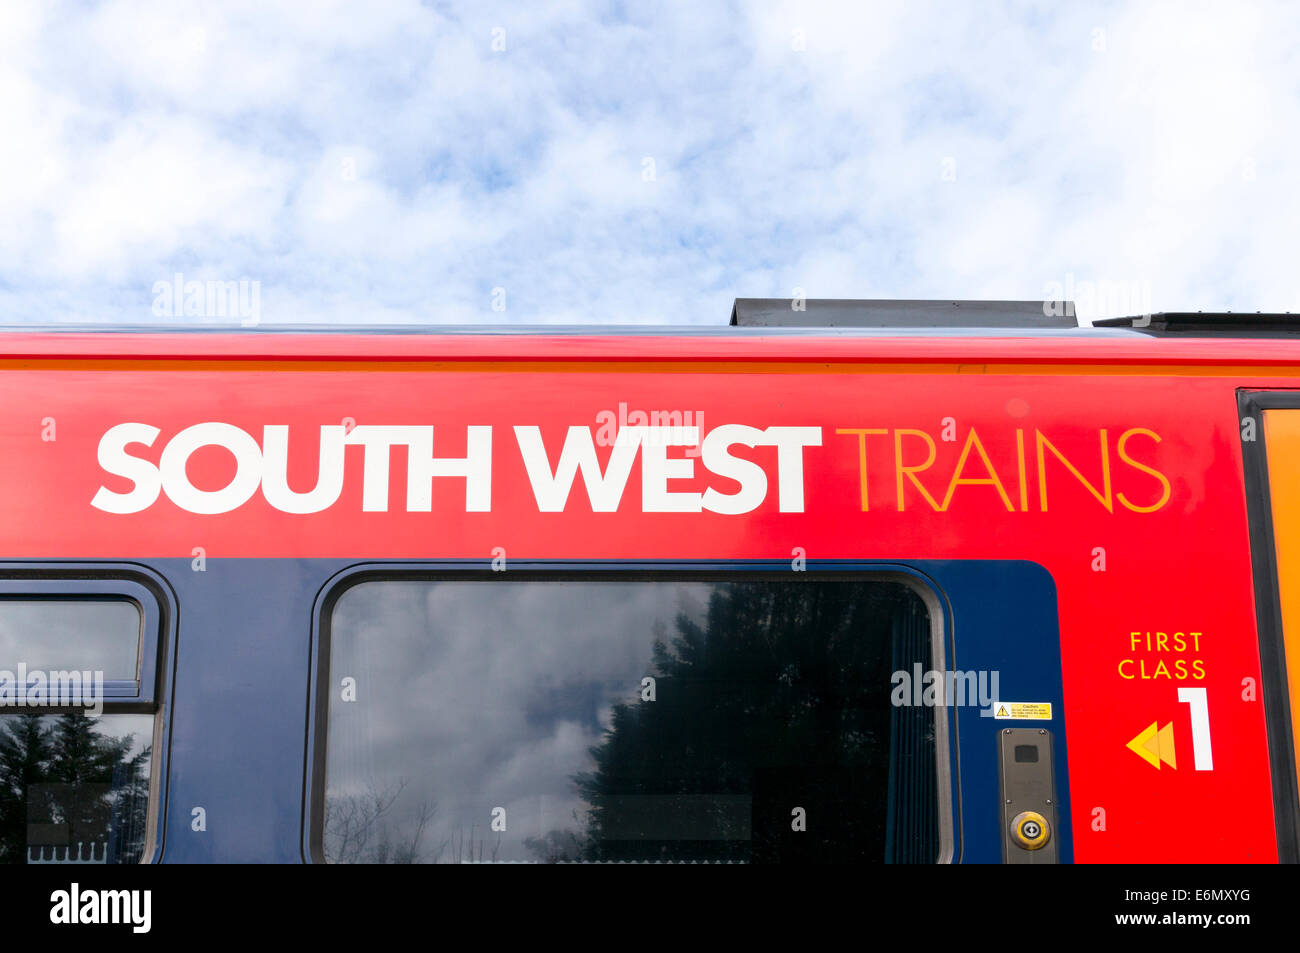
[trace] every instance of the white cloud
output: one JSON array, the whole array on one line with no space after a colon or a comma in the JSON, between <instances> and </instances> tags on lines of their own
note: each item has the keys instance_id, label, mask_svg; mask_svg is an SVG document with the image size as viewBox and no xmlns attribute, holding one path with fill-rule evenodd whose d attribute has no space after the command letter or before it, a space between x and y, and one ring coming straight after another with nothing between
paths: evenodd
<instances>
[{"instance_id":1,"label":"white cloud","mask_svg":"<svg viewBox=\"0 0 1300 953\"><path fill-rule=\"evenodd\" d=\"M1300 12L1277 3L1081 4L992 8L920 2L676 4L615 17L599 4L431 7L409 0L283 4L193 4L116 0L88 6L12 1L0 6L0 305L5 321L147 321L151 283L173 273L261 280L263 322L726 322L731 297L785 295L798 285L814 296L1036 298L1053 282L1144 282L1157 309L1300 309L1300 288L1292 266L1300 157L1300 76L1290 64L1300 35ZM491 311L492 288L507 288L508 311Z\"/></svg>"}]
</instances>

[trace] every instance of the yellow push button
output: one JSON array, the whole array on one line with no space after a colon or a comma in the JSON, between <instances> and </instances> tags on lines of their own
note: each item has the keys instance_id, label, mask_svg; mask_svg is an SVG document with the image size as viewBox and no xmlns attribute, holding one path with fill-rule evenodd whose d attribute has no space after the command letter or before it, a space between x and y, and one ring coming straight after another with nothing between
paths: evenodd
<instances>
[{"instance_id":1,"label":"yellow push button","mask_svg":"<svg viewBox=\"0 0 1300 953\"><path fill-rule=\"evenodd\" d=\"M1012 822L1011 829L1012 836L1017 845L1027 850L1037 850L1045 846L1050 838L1050 830L1048 822L1045 817L1035 811L1026 811L1016 815Z\"/></svg>"}]
</instances>

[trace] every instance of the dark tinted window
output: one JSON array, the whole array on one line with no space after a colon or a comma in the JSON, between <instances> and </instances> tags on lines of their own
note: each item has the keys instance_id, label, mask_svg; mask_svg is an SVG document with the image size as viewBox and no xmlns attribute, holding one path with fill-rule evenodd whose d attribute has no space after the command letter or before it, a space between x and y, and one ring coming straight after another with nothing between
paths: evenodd
<instances>
[{"instance_id":1,"label":"dark tinted window","mask_svg":"<svg viewBox=\"0 0 1300 953\"><path fill-rule=\"evenodd\" d=\"M891 706L891 672L930 666L930 626L923 603L909 588L895 582L799 577L781 581L575 580L520 578L370 581L341 594L328 621L328 720L323 804L318 807L319 839L325 860L337 862L596 861L622 860L837 861L934 861L939 851L934 710Z\"/></svg>"}]
</instances>

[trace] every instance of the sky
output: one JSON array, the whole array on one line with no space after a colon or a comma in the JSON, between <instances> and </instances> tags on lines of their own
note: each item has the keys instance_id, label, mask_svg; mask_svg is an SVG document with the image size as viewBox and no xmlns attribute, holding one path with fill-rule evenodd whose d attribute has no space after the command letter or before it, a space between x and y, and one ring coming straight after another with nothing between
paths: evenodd
<instances>
[{"instance_id":1,"label":"sky","mask_svg":"<svg viewBox=\"0 0 1300 953\"><path fill-rule=\"evenodd\" d=\"M1296 226L1300 216L1300 5L1260 3L655 2L530 4L226 0L5 0L0 5L0 324L533 324L726 324L734 297L1025 299L1072 297L1082 319L1173 310L1300 311ZM242 281L238 303L190 292Z\"/></svg>"}]
</instances>

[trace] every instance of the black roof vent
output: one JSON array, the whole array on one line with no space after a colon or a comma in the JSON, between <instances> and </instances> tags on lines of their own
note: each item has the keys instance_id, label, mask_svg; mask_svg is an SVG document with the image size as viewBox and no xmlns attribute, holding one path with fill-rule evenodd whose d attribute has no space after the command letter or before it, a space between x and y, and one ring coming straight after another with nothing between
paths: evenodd
<instances>
[{"instance_id":1,"label":"black roof vent","mask_svg":"<svg viewBox=\"0 0 1300 953\"><path fill-rule=\"evenodd\" d=\"M1285 337L1300 336L1300 314L1285 313L1179 312L1168 312L1149 315L1094 320L1094 326L1132 328L1154 334L1208 337Z\"/></svg>"},{"instance_id":2,"label":"black roof vent","mask_svg":"<svg viewBox=\"0 0 1300 953\"><path fill-rule=\"evenodd\" d=\"M961 329L1005 328L1012 329L1073 329L1078 327L1072 302L1052 301L969 301L937 300L736 298L729 324L742 327L891 328L926 329L930 328Z\"/></svg>"}]
</instances>

